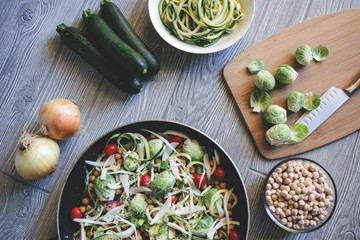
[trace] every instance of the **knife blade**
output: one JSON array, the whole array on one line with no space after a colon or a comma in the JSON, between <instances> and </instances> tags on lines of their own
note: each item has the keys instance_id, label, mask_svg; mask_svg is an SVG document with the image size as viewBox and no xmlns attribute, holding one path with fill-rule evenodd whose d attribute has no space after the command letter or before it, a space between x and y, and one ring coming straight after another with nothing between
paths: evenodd
<instances>
[{"instance_id":1,"label":"knife blade","mask_svg":"<svg viewBox=\"0 0 360 240\"><path fill-rule=\"evenodd\" d=\"M298 120L296 123L302 123L307 125L309 129L309 133L306 137L310 135L314 131L324 122L354 94L360 87L360 73L356 78L350 85L350 86L344 89L340 89L335 87L331 87L326 93L321 96L321 102L319 106L314 110L305 112Z\"/></svg>"}]
</instances>

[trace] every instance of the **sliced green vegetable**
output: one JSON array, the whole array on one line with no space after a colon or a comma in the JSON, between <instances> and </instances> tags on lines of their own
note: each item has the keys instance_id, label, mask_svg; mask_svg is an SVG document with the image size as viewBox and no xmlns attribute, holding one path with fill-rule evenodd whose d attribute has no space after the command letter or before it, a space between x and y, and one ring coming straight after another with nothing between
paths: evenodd
<instances>
[{"instance_id":1,"label":"sliced green vegetable","mask_svg":"<svg viewBox=\"0 0 360 240\"><path fill-rule=\"evenodd\" d=\"M125 158L123 162L124 164L124 168L129 171L135 171L137 169L138 165L138 161L135 159L139 158L139 155L135 152L129 152L129 153Z\"/></svg>"},{"instance_id":2,"label":"sliced green vegetable","mask_svg":"<svg viewBox=\"0 0 360 240\"><path fill-rule=\"evenodd\" d=\"M168 171L164 171L155 177L155 179L151 182L150 187L151 191L152 189L152 193L155 197L159 198L163 197L168 193L171 191L175 184L176 180L173 174Z\"/></svg>"},{"instance_id":3,"label":"sliced green vegetable","mask_svg":"<svg viewBox=\"0 0 360 240\"><path fill-rule=\"evenodd\" d=\"M291 130L291 134L290 138L289 143L294 144L292 143L297 143L303 141L303 140L307 135L309 132L308 126L306 124L300 123L298 123L294 125L289 129Z\"/></svg>"},{"instance_id":4,"label":"sliced green vegetable","mask_svg":"<svg viewBox=\"0 0 360 240\"><path fill-rule=\"evenodd\" d=\"M111 201L113 200L115 196L116 190L114 189L109 188L108 185L112 185L116 184L116 182L113 176L107 174L104 180L102 180L100 176L95 179L94 187L95 191L96 194L100 201Z\"/></svg>"},{"instance_id":5,"label":"sliced green vegetable","mask_svg":"<svg viewBox=\"0 0 360 240\"><path fill-rule=\"evenodd\" d=\"M293 112L298 112L304 105L305 99L305 95L302 93L298 91L294 91L290 93L287 100L287 105L289 110Z\"/></svg>"},{"instance_id":6,"label":"sliced green vegetable","mask_svg":"<svg viewBox=\"0 0 360 240\"><path fill-rule=\"evenodd\" d=\"M255 60L251 62L248 66L248 69L251 74L257 74L259 71L264 70L264 64L262 60L260 59L255 59Z\"/></svg>"},{"instance_id":7,"label":"sliced green vegetable","mask_svg":"<svg viewBox=\"0 0 360 240\"><path fill-rule=\"evenodd\" d=\"M315 109L320 105L321 101L320 97L315 93L310 92L310 93L305 94L304 107L306 110L310 111Z\"/></svg>"},{"instance_id":8,"label":"sliced green vegetable","mask_svg":"<svg viewBox=\"0 0 360 240\"><path fill-rule=\"evenodd\" d=\"M260 70L262 71L259 71L255 79L255 85L261 90L268 91L272 90L275 86L276 83L275 80L274 76L269 72L265 70Z\"/></svg>"},{"instance_id":9,"label":"sliced green vegetable","mask_svg":"<svg viewBox=\"0 0 360 240\"><path fill-rule=\"evenodd\" d=\"M329 53L329 49L324 46L320 44L318 45L312 50L313 58L317 61L321 61L325 60Z\"/></svg>"},{"instance_id":10,"label":"sliced green vegetable","mask_svg":"<svg viewBox=\"0 0 360 240\"><path fill-rule=\"evenodd\" d=\"M270 98L269 94L265 91L260 90L256 90L252 92L250 99L250 106L253 108L253 112L264 112L270 103Z\"/></svg>"}]
</instances>

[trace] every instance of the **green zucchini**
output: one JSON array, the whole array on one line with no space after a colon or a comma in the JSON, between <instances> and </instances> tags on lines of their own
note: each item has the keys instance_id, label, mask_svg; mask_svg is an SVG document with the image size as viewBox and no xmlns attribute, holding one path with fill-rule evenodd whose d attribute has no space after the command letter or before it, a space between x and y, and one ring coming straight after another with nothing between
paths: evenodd
<instances>
[{"instance_id":1,"label":"green zucchini","mask_svg":"<svg viewBox=\"0 0 360 240\"><path fill-rule=\"evenodd\" d=\"M105 21L100 16L96 14L90 9L83 11L83 17L85 26L88 34L95 42L107 56L111 59L118 65L126 69L131 73L134 73L140 76L147 73L147 63L143 57L137 52L117 36L114 32Z\"/></svg>"},{"instance_id":2,"label":"green zucchini","mask_svg":"<svg viewBox=\"0 0 360 240\"><path fill-rule=\"evenodd\" d=\"M108 24L117 35L125 42L144 57L148 65L148 75L152 76L158 73L160 69L160 64L157 58L139 37L130 25L118 7L110 0L103 0L100 4L101 12L101 16Z\"/></svg>"},{"instance_id":3,"label":"green zucchini","mask_svg":"<svg viewBox=\"0 0 360 240\"><path fill-rule=\"evenodd\" d=\"M64 43L71 49L80 56L112 83L124 91L131 94L139 93L142 89L142 83L138 76L131 74L124 70L116 67L111 64L95 47L84 35L81 31L76 28L62 24L58 25L56 30L60 35Z\"/></svg>"}]
</instances>

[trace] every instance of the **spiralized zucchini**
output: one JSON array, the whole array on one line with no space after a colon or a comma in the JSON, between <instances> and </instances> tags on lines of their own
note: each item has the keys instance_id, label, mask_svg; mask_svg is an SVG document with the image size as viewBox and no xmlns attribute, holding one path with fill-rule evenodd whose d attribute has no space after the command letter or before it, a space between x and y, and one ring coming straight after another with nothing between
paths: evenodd
<instances>
[{"instance_id":1,"label":"spiralized zucchini","mask_svg":"<svg viewBox=\"0 0 360 240\"><path fill-rule=\"evenodd\" d=\"M197 45L203 47L211 46L217 42L224 33L232 33L236 27L238 22L243 16L239 0L161 0L159 4L159 12L161 20L169 32L181 40L187 42L193 42Z\"/></svg>"}]
</instances>

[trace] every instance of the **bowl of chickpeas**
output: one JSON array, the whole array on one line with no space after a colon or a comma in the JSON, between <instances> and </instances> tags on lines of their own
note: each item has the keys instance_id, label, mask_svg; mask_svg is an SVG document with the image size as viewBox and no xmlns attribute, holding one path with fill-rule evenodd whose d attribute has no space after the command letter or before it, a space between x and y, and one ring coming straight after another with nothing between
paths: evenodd
<instances>
[{"instance_id":1,"label":"bowl of chickpeas","mask_svg":"<svg viewBox=\"0 0 360 240\"><path fill-rule=\"evenodd\" d=\"M283 161L278 164L271 170L266 179L263 191L263 200L266 212L273 221L282 228L290 232L304 233L314 231L325 225L330 219L336 207L337 201L337 190L333 179L327 171L320 165L313 160L302 158L296 158Z\"/></svg>"}]
</instances>

